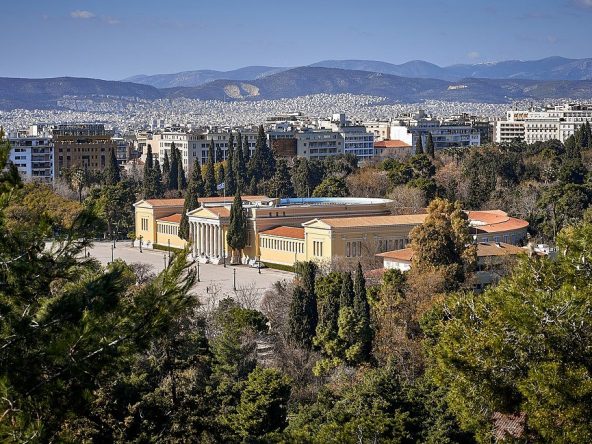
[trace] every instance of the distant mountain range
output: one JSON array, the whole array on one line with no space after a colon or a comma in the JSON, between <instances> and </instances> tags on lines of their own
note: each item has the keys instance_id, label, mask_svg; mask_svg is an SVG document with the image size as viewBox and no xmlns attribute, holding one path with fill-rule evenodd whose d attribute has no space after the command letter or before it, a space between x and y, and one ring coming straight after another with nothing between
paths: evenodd
<instances>
[{"instance_id":1,"label":"distant mountain range","mask_svg":"<svg viewBox=\"0 0 592 444\"><path fill-rule=\"evenodd\" d=\"M204 70L188 71L171 74L145 75L137 75L124 79L123 81L138 83L153 86L159 88L188 87L198 86L213 81L221 79L232 80L253 80L287 70L288 68L283 68L263 66L249 66L229 71Z\"/></svg>"},{"instance_id":2,"label":"distant mountain range","mask_svg":"<svg viewBox=\"0 0 592 444\"><path fill-rule=\"evenodd\" d=\"M57 101L66 96L80 96L85 97L98 96L111 96L130 97L146 99L154 99L162 97L162 92L151 86L128 82L97 80L99 79L65 77L41 79L0 78L0 109L8 109L21 108L30 109L34 108L41 109L52 109L57 107Z\"/></svg>"},{"instance_id":3,"label":"distant mountain range","mask_svg":"<svg viewBox=\"0 0 592 444\"><path fill-rule=\"evenodd\" d=\"M385 62L369 60L327 60L308 65L312 67L335 68L349 70L357 70L375 72L413 78L429 78L445 80L458 80L465 78L514 79L547 80L592 80L592 58L584 59L570 59L559 57L550 57L545 59L530 61L522 61L514 60L491 63L471 64L459 64L446 67L442 67L425 61L417 60L404 63L399 65ZM230 71L200 70L170 74L148 75L141 75L130 77L123 80L154 86L158 88L195 87L216 80L254 80L291 69L287 68L263 66L250 66Z\"/></svg>"},{"instance_id":4,"label":"distant mountain range","mask_svg":"<svg viewBox=\"0 0 592 444\"><path fill-rule=\"evenodd\" d=\"M79 78L29 79L0 78L0 109L29 108L59 108L58 101L66 95L84 98L100 96L113 96L144 99L171 98L191 98L208 100L255 100L288 98L321 93L335 94L342 93L373 95L385 97L390 101L413 103L431 99L437 100L494 103L506 103L518 100L560 99L565 98L587 100L592 99L592 80L546 80L503 78L499 79L477 78L469 75L461 79L437 79L432 76L433 71L445 69L423 62L412 62L402 65L394 65L404 76L369 70L387 70L389 63L360 61L319 62L336 65L332 67L310 66L283 70L270 74L266 74L279 68L255 67L246 68L242 71L243 79L218 79L192 87L182 86L162 88L137 83ZM480 69L503 73L517 72L509 64L516 64L531 63L531 74L547 72L549 76L559 74L558 64L549 59L536 62L505 62L498 64L483 65ZM472 69L471 74L481 74L476 67L481 65L454 65L457 72ZM573 74L591 62L580 61L576 70L574 63L566 72ZM344 69L346 66L356 66L365 70Z\"/></svg>"}]
</instances>

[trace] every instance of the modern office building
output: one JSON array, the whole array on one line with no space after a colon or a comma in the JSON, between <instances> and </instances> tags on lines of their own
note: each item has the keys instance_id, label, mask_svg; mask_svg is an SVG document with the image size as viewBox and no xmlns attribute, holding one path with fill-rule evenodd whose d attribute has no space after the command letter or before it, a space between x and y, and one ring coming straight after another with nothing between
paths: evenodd
<instances>
[{"instance_id":1,"label":"modern office building","mask_svg":"<svg viewBox=\"0 0 592 444\"><path fill-rule=\"evenodd\" d=\"M315 160L321 160L333 156L344 154L344 141L343 137L340 133L325 129L305 129L296 133L295 137L297 145L297 156Z\"/></svg>"},{"instance_id":2,"label":"modern office building","mask_svg":"<svg viewBox=\"0 0 592 444\"><path fill-rule=\"evenodd\" d=\"M53 165L54 171L54 177L58 177L63 169L76 167L87 168L90 170L101 171L104 169L111 149L117 149L117 145L113 138L113 131L106 130L103 124L63 124L55 126L52 132L54 147Z\"/></svg>"}]
</instances>

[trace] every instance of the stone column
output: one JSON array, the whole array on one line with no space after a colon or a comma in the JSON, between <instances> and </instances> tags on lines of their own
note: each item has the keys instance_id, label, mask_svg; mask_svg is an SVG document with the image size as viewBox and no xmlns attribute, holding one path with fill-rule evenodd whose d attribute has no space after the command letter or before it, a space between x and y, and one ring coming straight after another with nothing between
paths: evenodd
<instances>
[{"instance_id":1,"label":"stone column","mask_svg":"<svg viewBox=\"0 0 592 444\"><path fill-rule=\"evenodd\" d=\"M200 222L199 225L199 253L202 257L204 254L204 228L203 223Z\"/></svg>"},{"instance_id":2,"label":"stone column","mask_svg":"<svg viewBox=\"0 0 592 444\"><path fill-rule=\"evenodd\" d=\"M218 226L215 227L216 235L216 255L217 257L221 257L220 238L220 227Z\"/></svg>"}]
</instances>

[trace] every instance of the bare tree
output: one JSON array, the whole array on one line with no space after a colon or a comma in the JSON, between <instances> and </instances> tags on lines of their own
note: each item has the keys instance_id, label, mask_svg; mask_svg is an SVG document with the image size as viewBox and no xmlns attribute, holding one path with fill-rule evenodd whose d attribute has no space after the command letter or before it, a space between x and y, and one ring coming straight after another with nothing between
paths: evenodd
<instances>
[{"instance_id":1,"label":"bare tree","mask_svg":"<svg viewBox=\"0 0 592 444\"><path fill-rule=\"evenodd\" d=\"M129 265L132 270L136 276L136 283L138 286L151 281L157 276L153 271L154 266L144 263L134 262Z\"/></svg>"},{"instance_id":2,"label":"bare tree","mask_svg":"<svg viewBox=\"0 0 592 444\"><path fill-rule=\"evenodd\" d=\"M235 299L241 307L253 310L259 309L260 303L260 293L255 282L251 282L250 284L240 286L235 292Z\"/></svg>"},{"instance_id":3,"label":"bare tree","mask_svg":"<svg viewBox=\"0 0 592 444\"><path fill-rule=\"evenodd\" d=\"M425 212L426 200L425 194L421 189L404 186L396 186L391 192L388 197L394 201L390 205L391 212L396 215L405 214L420 214Z\"/></svg>"}]
</instances>

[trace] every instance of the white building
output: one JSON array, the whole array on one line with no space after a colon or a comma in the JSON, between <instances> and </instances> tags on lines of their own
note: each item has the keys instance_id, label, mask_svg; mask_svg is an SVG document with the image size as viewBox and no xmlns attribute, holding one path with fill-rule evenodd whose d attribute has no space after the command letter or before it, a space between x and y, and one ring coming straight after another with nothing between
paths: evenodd
<instances>
[{"instance_id":1,"label":"white building","mask_svg":"<svg viewBox=\"0 0 592 444\"><path fill-rule=\"evenodd\" d=\"M9 159L17 168L23 180L30 181L39 181L49 183L53 182L53 161L54 149L52 139L50 135L37 132L34 133L39 135L30 135L30 131L19 131L18 133L8 138L11 145L11 150L9 155Z\"/></svg>"},{"instance_id":2,"label":"white building","mask_svg":"<svg viewBox=\"0 0 592 444\"><path fill-rule=\"evenodd\" d=\"M553 139L563 142L572 135L587 121L592 121L592 105L570 104L565 104L539 109L509 111L505 120L497 121L495 140L499 143L507 143L514 139L519 138L527 143L544 142Z\"/></svg>"}]
</instances>

